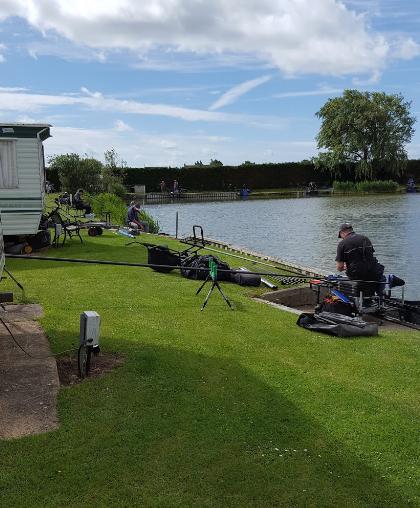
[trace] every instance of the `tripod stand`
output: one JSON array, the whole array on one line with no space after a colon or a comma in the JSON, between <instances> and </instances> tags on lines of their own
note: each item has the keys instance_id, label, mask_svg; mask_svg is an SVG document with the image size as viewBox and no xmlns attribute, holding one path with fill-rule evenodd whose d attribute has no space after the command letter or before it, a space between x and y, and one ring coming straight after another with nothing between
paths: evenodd
<instances>
[{"instance_id":1,"label":"tripod stand","mask_svg":"<svg viewBox=\"0 0 420 508\"><path fill-rule=\"evenodd\" d=\"M201 307L201 312L205 308L212 293L215 287L216 287L227 304L233 311L233 308L229 300L223 292L217 280L217 263L215 263L213 259L209 259L209 272L206 279L200 287L196 292L196 295L198 295L208 281L212 280L212 284L208 293Z\"/></svg>"}]
</instances>

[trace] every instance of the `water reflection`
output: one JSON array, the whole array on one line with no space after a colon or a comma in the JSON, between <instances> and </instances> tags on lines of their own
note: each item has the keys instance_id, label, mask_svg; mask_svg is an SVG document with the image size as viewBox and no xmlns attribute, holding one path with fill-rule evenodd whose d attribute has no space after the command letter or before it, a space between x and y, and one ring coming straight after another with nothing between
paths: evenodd
<instances>
[{"instance_id":1,"label":"water reflection","mask_svg":"<svg viewBox=\"0 0 420 508\"><path fill-rule=\"evenodd\" d=\"M206 236L249 248L264 253L333 272L336 268L334 263L338 225L343 222L352 222L356 231L369 236L375 248L378 259L386 268L386 273L395 273L410 282L407 288L409 297L420 299L420 195L369 196L245 201L156 205L148 206L147 210L158 219L163 231L175 234L175 213L179 212L179 231L181 235L191 234L193 224L202 224Z\"/></svg>"}]
</instances>

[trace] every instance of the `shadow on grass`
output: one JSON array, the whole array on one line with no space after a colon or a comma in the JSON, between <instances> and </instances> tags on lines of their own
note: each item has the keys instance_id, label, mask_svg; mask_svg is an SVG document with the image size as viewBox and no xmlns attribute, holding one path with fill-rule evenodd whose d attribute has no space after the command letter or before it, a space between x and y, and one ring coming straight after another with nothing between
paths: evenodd
<instances>
[{"instance_id":1,"label":"shadow on grass","mask_svg":"<svg viewBox=\"0 0 420 508\"><path fill-rule=\"evenodd\" d=\"M3 496L8 507L19 498L33 506L125 506L206 507L215 506L262 507L285 506L405 506L408 502L388 483L319 425L284 396L235 362L167 347L124 342L126 363L118 371L98 380L88 380L80 385L60 391L59 409L61 426L54 434L3 444ZM104 337L103 344L112 344L112 340Z\"/></svg>"}]
</instances>

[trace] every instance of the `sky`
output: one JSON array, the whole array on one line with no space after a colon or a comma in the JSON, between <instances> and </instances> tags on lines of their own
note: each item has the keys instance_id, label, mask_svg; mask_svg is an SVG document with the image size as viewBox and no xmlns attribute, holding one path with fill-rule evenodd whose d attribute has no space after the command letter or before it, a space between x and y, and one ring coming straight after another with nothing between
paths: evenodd
<instances>
[{"instance_id":1,"label":"sky","mask_svg":"<svg viewBox=\"0 0 420 508\"><path fill-rule=\"evenodd\" d=\"M317 154L316 137L321 123L315 114L329 98L340 96L348 88L402 95L411 105L411 114L417 118L420 111L420 0L146 0L0 0L0 122L51 123L52 137L44 143L46 156L74 152L103 160L104 151L113 147L129 167L176 166L214 159L234 165L244 162L281 162L308 159ZM407 148L409 158L420 158L420 126L416 123L416 132Z\"/></svg>"}]
</instances>

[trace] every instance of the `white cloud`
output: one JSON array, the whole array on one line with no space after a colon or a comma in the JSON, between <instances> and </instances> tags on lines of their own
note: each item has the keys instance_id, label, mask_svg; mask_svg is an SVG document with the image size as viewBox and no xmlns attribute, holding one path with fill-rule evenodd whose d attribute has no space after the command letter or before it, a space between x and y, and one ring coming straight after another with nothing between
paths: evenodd
<instances>
[{"instance_id":1,"label":"white cloud","mask_svg":"<svg viewBox=\"0 0 420 508\"><path fill-rule=\"evenodd\" d=\"M288 98L297 97L316 96L331 95L335 94L342 93L343 89L341 88L332 88L330 89L326 88L324 89L310 90L306 91L286 92L275 94L271 97L278 98Z\"/></svg>"},{"instance_id":2,"label":"white cloud","mask_svg":"<svg viewBox=\"0 0 420 508\"><path fill-rule=\"evenodd\" d=\"M239 164L246 160L251 160L258 162L289 160L301 160L305 158L309 158L316 153L316 143L312 141L284 141L260 140L244 143L240 136L235 138L202 134L189 135L160 133L159 135L152 135L134 130L126 132L117 132L113 129L85 129L69 127L54 127L52 131L53 136L44 143L47 159L50 155L75 152L81 155L85 154L102 160L105 150L114 147L120 156L132 167L155 166L181 166L185 163L194 163L197 159L207 163L212 158L217 158L225 164Z\"/></svg>"},{"instance_id":3,"label":"white cloud","mask_svg":"<svg viewBox=\"0 0 420 508\"><path fill-rule=\"evenodd\" d=\"M85 129L69 127L54 127L52 131L53 137L47 140L44 144L47 158L56 154L73 152L82 155L86 154L102 160L105 150L114 147L118 153L131 166L136 167L159 165L181 166L191 159L197 160L201 154L211 151L217 151L222 144L227 146L231 142L230 138L202 134L192 135L170 135L160 134L155 136L133 130L125 132L117 132L113 129Z\"/></svg>"},{"instance_id":4,"label":"white cloud","mask_svg":"<svg viewBox=\"0 0 420 508\"><path fill-rule=\"evenodd\" d=\"M73 42L99 51L98 57L105 58L107 50L124 48L135 51L148 63L147 56L151 50L160 49L203 55L239 54L257 56L260 60L276 66L287 75L303 73L316 73L328 75L347 75L370 74L381 71L391 58L410 58L418 54L419 46L411 39L373 32L367 21L367 17L352 10L352 4L346 5L338 0L231 0L214 0L207 2L192 0L149 0L143 3L132 0L34 0L2 0L0 19L10 16L21 16L46 37L57 34Z\"/></svg>"},{"instance_id":5,"label":"white cloud","mask_svg":"<svg viewBox=\"0 0 420 508\"><path fill-rule=\"evenodd\" d=\"M6 46L4 44L0 43L0 63L4 63L6 60L6 59L3 53L6 49Z\"/></svg>"},{"instance_id":6,"label":"white cloud","mask_svg":"<svg viewBox=\"0 0 420 508\"><path fill-rule=\"evenodd\" d=\"M28 89L21 87L0 87L0 92L20 92L25 91Z\"/></svg>"},{"instance_id":7,"label":"white cloud","mask_svg":"<svg viewBox=\"0 0 420 508\"><path fill-rule=\"evenodd\" d=\"M244 143L242 136L234 137L213 136L205 134L188 135L161 133L157 135L152 135L134 130L123 132L116 132L113 128L85 129L70 127L54 127L52 131L53 137L47 140L44 144L47 157L56 154L76 152L82 155L86 154L102 160L105 150L114 147L120 156L132 167L155 166L181 166L185 163L192 163L201 159L205 162L211 158L217 158L225 164L239 164L246 160L258 162L297 161L304 159L308 159L317 153L315 140L290 140L286 141L260 140L255 140ZM407 148L411 158L420 158L420 143L411 143Z\"/></svg>"},{"instance_id":8,"label":"white cloud","mask_svg":"<svg viewBox=\"0 0 420 508\"><path fill-rule=\"evenodd\" d=\"M271 75L264 76L244 82L230 89L225 93L216 101L210 106L209 110L212 111L233 103L240 97L255 88L265 83L271 79Z\"/></svg>"},{"instance_id":9,"label":"white cloud","mask_svg":"<svg viewBox=\"0 0 420 508\"><path fill-rule=\"evenodd\" d=\"M116 120L114 124L114 129L119 132L122 132L131 131L132 129L128 124L121 120Z\"/></svg>"},{"instance_id":10,"label":"white cloud","mask_svg":"<svg viewBox=\"0 0 420 508\"><path fill-rule=\"evenodd\" d=\"M396 42L392 47L392 54L395 59L401 59L408 60L417 56L420 54L420 48L418 44L411 38L402 38Z\"/></svg>"},{"instance_id":11,"label":"white cloud","mask_svg":"<svg viewBox=\"0 0 420 508\"><path fill-rule=\"evenodd\" d=\"M138 115L150 115L163 116L181 119L187 121L222 122L238 123L249 122L259 122L264 123L267 119L256 117L249 117L245 115L223 113L204 110L194 109L162 104L155 104L104 97L100 92L93 92L82 86L83 95L57 95L35 94L20 92L0 92L0 110L22 113L37 112L53 107L62 106L79 106L98 111L103 111L111 113L120 113Z\"/></svg>"},{"instance_id":12,"label":"white cloud","mask_svg":"<svg viewBox=\"0 0 420 508\"><path fill-rule=\"evenodd\" d=\"M366 86L375 84L379 82L380 78L380 73L379 71L375 71L369 76L365 79L357 78L357 77L352 80L354 85L359 86Z\"/></svg>"},{"instance_id":13,"label":"white cloud","mask_svg":"<svg viewBox=\"0 0 420 508\"><path fill-rule=\"evenodd\" d=\"M99 99L103 98L103 94L102 93L97 91L95 92L90 91L90 90L83 86L80 90L81 90L81 92L90 97L96 98Z\"/></svg>"}]
</instances>

